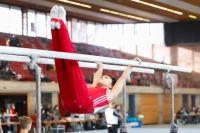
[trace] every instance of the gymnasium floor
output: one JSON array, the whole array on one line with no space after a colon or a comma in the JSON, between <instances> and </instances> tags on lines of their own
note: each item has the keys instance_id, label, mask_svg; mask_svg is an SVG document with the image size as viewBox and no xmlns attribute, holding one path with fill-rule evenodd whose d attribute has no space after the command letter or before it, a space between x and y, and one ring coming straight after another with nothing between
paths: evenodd
<instances>
[{"instance_id":1,"label":"gymnasium floor","mask_svg":"<svg viewBox=\"0 0 200 133\"><path fill-rule=\"evenodd\" d=\"M141 128L137 128L133 129L134 128L128 128L128 133L170 133L169 130L169 125L146 125ZM179 133L200 133L200 124L193 125L195 124L189 125L190 124L186 125L179 125L178 132ZM108 133L108 131L106 130L94 130L96 131L92 131L82 132L83 133ZM76 132L79 133L81 132Z\"/></svg>"}]
</instances>

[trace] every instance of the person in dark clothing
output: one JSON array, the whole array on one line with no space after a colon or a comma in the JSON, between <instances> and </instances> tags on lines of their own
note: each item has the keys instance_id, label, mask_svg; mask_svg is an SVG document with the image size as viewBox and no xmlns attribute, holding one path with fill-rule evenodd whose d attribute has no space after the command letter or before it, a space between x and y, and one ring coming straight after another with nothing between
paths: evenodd
<instances>
[{"instance_id":1,"label":"person in dark clothing","mask_svg":"<svg viewBox=\"0 0 200 133\"><path fill-rule=\"evenodd\" d=\"M52 112L51 104L48 104L46 110L45 108L46 119L49 120L53 120L54 116Z\"/></svg>"},{"instance_id":2,"label":"person in dark clothing","mask_svg":"<svg viewBox=\"0 0 200 133\"><path fill-rule=\"evenodd\" d=\"M1 79L5 80L6 78L6 70L8 66L8 62L6 61L0 61L0 79Z\"/></svg>"},{"instance_id":3,"label":"person in dark clothing","mask_svg":"<svg viewBox=\"0 0 200 133\"><path fill-rule=\"evenodd\" d=\"M46 120L46 115L45 110L42 105L43 104L40 105L41 109L41 120L44 121Z\"/></svg>"},{"instance_id":4,"label":"person in dark clothing","mask_svg":"<svg viewBox=\"0 0 200 133\"><path fill-rule=\"evenodd\" d=\"M70 122L67 121L66 123L66 127L68 132L72 132L73 131L73 127L72 127ZM66 118L70 118L71 117L71 113L69 112L67 112L65 116Z\"/></svg>"},{"instance_id":5,"label":"person in dark clothing","mask_svg":"<svg viewBox=\"0 0 200 133\"><path fill-rule=\"evenodd\" d=\"M41 74L41 82L50 82L50 79L42 73Z\"/></svg>"},{"instance_id":6,"label":"person in dark clothing","mask_svg":"<svg viewBox=\"0 0 200 133\"><path fill-rule=\"evenodd\" d=\"M45 109L44 109L42 104L40 104L41 112L41 123L43 124L41 124L43 128L42 129L43 133L44 131L43 130L45 126L45 124L43 123L46 119L46 116Z\"/></svg>"},{"instance_id":7,"label":"person in dark clothing","mask_svg":"<svg viewBox=\"0 0 200 133\"><path fill-rule=\"evenodd\" d=\"M176 119L182 124L186 124L187 123L187 119L184 117L179 115L183 115L187 114L184 107L183 107L177 112L176 117Z\"/></svg>"},{"instance_id":8,"label":"person in dark clothing","mask_svg":"<svg viewBox=\"0 0 200 133\"><path fill-rule=\"evenodd\" d=\"M120 114L118 115L122 116L120 109L120 105L115 105L115 110ZM118 128L119 128L121 124L121 120L119 118L118 120Z\"/></svg>"},{"instance_id":9,"label":"person in dark clothing","mask_svg":"<svg viewBox=\"0 0 200 133\"><path fill-rule=\"evenodd\" d=\"M7 65L4 69L3 68L4 72L5 80L15 79L16 75L16 72L13 71L11 65L9 61Z\"/></svg>"},{"instance_id":10,"label":"person in dark clothing","mask_svg":"<svg viewBox=\"0 0 200 133\"><path fill-rule=\"evenodd\" d=\"M12 35L12 37L10 37L8 41L8 45L11 47L21 47L21 45L18 39L15 35Z\"/></svg>"},{"instance_id":11,"label":"person in dark clothing","mask_svg":"<svg viewBox=\"0 0 200 133\"><path fill-rule=\"evenodd\" d=\"M92 121L87 121L86 123L85 121L83 128L84 126L85 131L94 130L96 129L96 124Z\"/></svg>"}]
</instances>

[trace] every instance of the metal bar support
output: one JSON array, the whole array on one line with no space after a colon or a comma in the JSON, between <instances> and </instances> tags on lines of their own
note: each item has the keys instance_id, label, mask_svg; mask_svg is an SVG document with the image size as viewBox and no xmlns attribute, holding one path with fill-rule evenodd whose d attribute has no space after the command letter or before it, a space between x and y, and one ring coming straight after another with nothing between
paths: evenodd
<instances>
[{"instance_id":1,"label":"metal bar support","mask_svg":"<svg viewBox=\"0 0 200 133\"><path fill-rule=\"evenodd\" d=\"M36 64L34 60L35 60L36 56L30 56L31 61L30 64L30 69L35 70L36 86L36 131L37 133L41 133L41 106L40 108L41 100L41 68Z\"/></svg>"},{"instance_id":2,"label":"metal bar support","mask_svg":"<svg viewBox=\"0 0 200 133\"><path fill-rule=\"evenodd\" d=\"M123 117L121 126L120 133L127 133L126 120L126 81L123 86ZM130 76L129 77L130 79Z\"/></svg>"},{"instance_id":3,"label":"metal bar support","mask_svg":"<svg viewBox=\"0 0 200 133\"><path fill-rule=\"evenodd\" d=\"M170 76L169 72L170 72L169 68L167 71L166 69L166 79L169 80L170 80L170 98L171 112L171 118L170 129L170 133L178 133L178 127L174 122L174 80L172 76Z\"/></svg>"}]
</instances>

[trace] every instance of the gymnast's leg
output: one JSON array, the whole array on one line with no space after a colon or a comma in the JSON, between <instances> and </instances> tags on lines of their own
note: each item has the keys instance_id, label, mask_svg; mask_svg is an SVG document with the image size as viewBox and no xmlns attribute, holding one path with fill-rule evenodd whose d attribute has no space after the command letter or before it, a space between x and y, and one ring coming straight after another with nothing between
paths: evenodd
<instances>
[{"instance_id":1,"label":"gymnast's leg","mask_svg":"<svg viewBox=\"0 0 200 133\"><path fill-rule=\"evenodd\" d=\"M92 110L93 108L93 103L89 96L88 91L87 85L83 77L77 61L73 60L65 60L55 59L57 75L59 84L60 92L62 103L64 103L64 108L68 110L70 106L74 106L70 108L71 112L80 113L85 113ZM58 10L59 13L58 18L55 24L56 31L54 35L54 30L52 30L52 38L53 50L58 51L65 52L74 53L73 45L72 44L70 40L68 32L65 24L65 20L66 12L63 7L60 6Z\"/></svg>"},{"instance_id":2,"label":"gymnast's leg","mask_svg":"<svg viewBox=\"0 0 200 133\"><path fill-rule=\"evenodd\" d=\"M58 6L56 5L54 6L53 6L50 12L51 21L50 23L52 38L52 50L57 51L61 51L61 49L59 44L58 31L55 26L55 25L58 20ZM63 79L66 79L66 74L67 72L65 68L64 60L60 59L55 59L56 70L59 86L59 88L62 88L62 86L67 86L65 82L64 83ZM67 100L64 98L68 97L69 93L67 91L69 90L65 89L60 89L60 94L65 94L65 96L61 95L60 95L63 107L66 109L66 102L63 102Z\"/></svg>"}]
</instances>

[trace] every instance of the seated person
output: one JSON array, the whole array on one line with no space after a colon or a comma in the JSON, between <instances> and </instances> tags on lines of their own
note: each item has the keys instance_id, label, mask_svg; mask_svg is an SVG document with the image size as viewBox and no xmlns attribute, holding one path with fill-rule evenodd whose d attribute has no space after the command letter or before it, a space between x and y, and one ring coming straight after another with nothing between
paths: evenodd
<instances>
[{"instance_id":1,"label":"seated person","mask_svg":"<svg viewBox=\"0 0 200 133\"><path fill-rule=\"evenodd\" d=\"M178 121L179 122L182 124L186 124L188 121L189 120L185 117L179 115L186 115L187 114L184 107L183 107L177 112L176 117L176 118Z\"/></svg>"},{"instance_id":2,"label":"seated person","mask_svg":"<svg viewBox=\"0 0 200 133\"><path fill-rule=\"evenodd\" d=\"M50 79L46 76L44 75L42 71L41 72L41 82L50 82Z\"/></svg>"}]
</instances>

